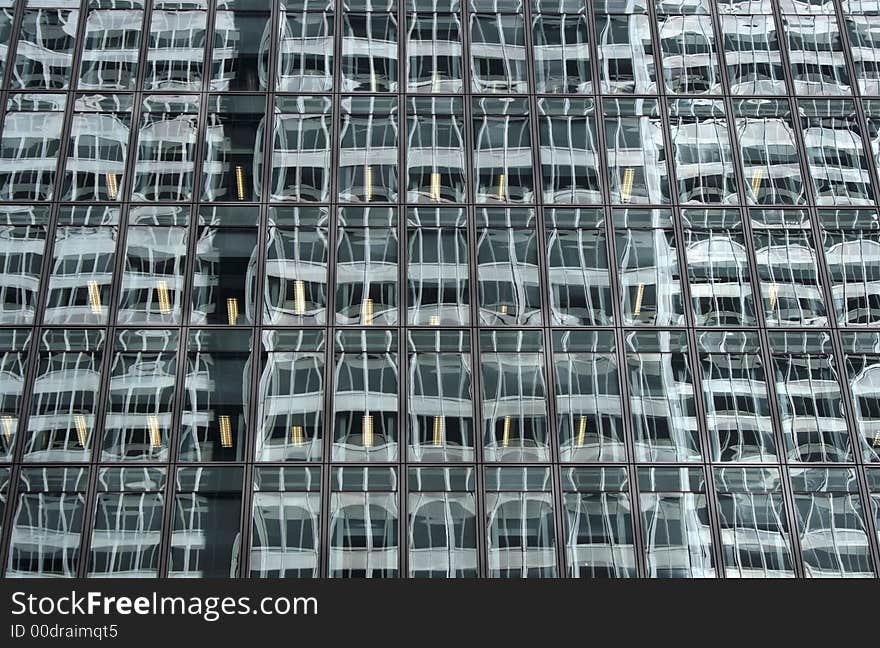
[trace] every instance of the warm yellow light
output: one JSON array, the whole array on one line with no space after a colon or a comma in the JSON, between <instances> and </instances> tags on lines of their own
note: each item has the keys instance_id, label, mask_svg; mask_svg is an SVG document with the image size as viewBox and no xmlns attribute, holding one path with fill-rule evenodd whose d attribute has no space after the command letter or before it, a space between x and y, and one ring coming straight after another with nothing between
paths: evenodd
<instances>
[{"instance_id":1,"label":"warm yellow light","mask_svg":"<svg viewBox=\"0 0 880 648\"><path fill-rule=\"evenodd\" d=\"M585 440L587 421L586 417L581 417L579 420L577 439L576 443L577 447L583 447Z\"/></svg>"},{"instance_id":2,"label":"warm yellow light","mask_svg":"<svg viewBox=\"0 0 880 648\"><path fill-rule=\"evenodd\" d=\"M362 440L363 446L368 448L373 446L374 441L373 438L373 417L370 415L365 415L362 419Z\"/></svg>"},{"instance_id":3,"label":"warm yellow light","mask_svg":"<svg viewBox=\"0 0 880 648\"><path fill-rule=\"evenodd\" d=\"M370 79L370 91L376 93L378 86L378 81L377 76L375 72L371 72Z\"/></svg>"},{"instance_id":4,"label":"warm yellow light","mask_svg":"<svg viewBox=\"0 0 880 648\"><path fill-rule=\"evenodd\" d=\"M164 315L170 314L171 310L169 291L167 283L165 280L159 280L156 285L157 295L160 313Z\"/></svg>"},{"instance_id":5,"label":"warm yellow light","mask_svg":"<svg viewBox=\"0 0 880 648\"><path fill-rule=\"evenodd\" d=\"M438 173L432 173L430 181L430 195L431 199L435 201L439 201L441 197L440 195L441 187L441 175Z\"/></svg>"},{"instance_id":6,"label":"warm yellow light","mask_svg":"<svg viewBox=\"0 0 880 648\"><path fill-rule=\"evenodd\" d=\"M155 415L150 415L148 418L148 426L150 445L153 449L161 447L162 441L161 432L158 419Z\"/></svg>"},{"instance_id":7,"label":"warm yellow light","mask_svg":"<svg viewBox=\"0 0 880 648\"><path fill-rule=\"evenodd\" d=\"M227 298L227 306L228 324L233 325L237 324L237 320L239 315L238 302L237 298Z\"/></svg>"},{"instance_id":8,"label":"warm yellow light","mask_svg":"<svg viewBox=\"0 0 880 648\"><path fill-rule=\"evenodd\" d=\"M435 447L439 447L443 445L444 441L443 417L435 416L433 420L433 444Z\"/></svg>"},{"instance_id":9,"label":"warm yellow light","mask_svg":"<svg viewBox=\"0 0 880 648\"><path fill-rule=\"evenodd\" d=\"M294 283L294 305L293 310L295 315L304 315L306 310L305 299L305 281L297 279Z\"/></svg>"},{"instance_id":10,"label":"warm yellow light","mask_svg":"<svg viewBox=\"0 0 880 648\"><path fill-rule=\"evenodd\" d=\"M365 201L369 203L372 199L373 191L373 172L371 166L367 165L364 171L365 197Z\"/></svg>"},{"instance_id":11,"label":"warm yellow light","mask_svg":"<svg viewBox=\"0 0 880 648\"><path fill-rule=\"evenodd\" d=\"M634 182L635 172L633 167L625 168L621 193L621 201L624 203L630 203L632 196L632 191Z\"/></svg>"},{"instance_id":12,"label":"warm yellow light","mask_svg":"<svg viewBox=\"0 0 880 648\"><path fill-rule=\"evenodd\" d=\"M103 310L99 286L97 281L91 280L88 283L88 287L89 303L92 314L99 315L103 314Z\"/></svg>"},{"instance_id":13,"label":"warm yellow light","mask_svg":"<svg viewBox=\"0 0 880 648\"><path fill-rule=\"evenodd\" d=\"M504 200L506 194L505 192L506 178L505 174L500 174L498 180L498 187L497 200Z\"/></svg>"},{"instance_id":14,"label":"warm yellow light","mask_svg":"<svg viewBox=\"0 0 880 648\"><path fill-rule=\"evenodd\" d=\"M361 303L361 320L364 325L372 325L374 318L374 304L372 298L368 298Z\"/></svg>"},{"instance_id":15,"label":"warm yellow light","mask_svg":"<svg viewBox=\"0 0 880 648\"><path fill-rule=\"evenodd\" d=\"M304 443L304 431L302 426L296 425L291 427L291 444L295 446L302 446Z\"/></svg>"},{"instance_id":16,"label":"warm yellow light","mask_svg":"<svg viewBox=\"0 0 880 648\"><path fill-rule=\"evenodd\" d=\"M219 419L221 446L224 448L231 448L233 445L231 423L230 417L226 415L221 415Z\"/></svg>"},{"instance_id":17,"label":"warm yellow light","mask_svg":"<svg viewBox=\"0 0 880 648\"><path fill-rule=\"evenodd\" d=\"M241 201L245 200L245 183L244 170L241 165L236 165L235 170L236 183L237 193L238 200Z\"/></svg>"},{"instance_id":18,"label":"warm yellow light","mask_svg":"<svg viewBox=\"0 0 880 648\"><path fill-rule=\"evenodd\" d=\"M115 200L117 195L118 189L116 174L108 172L106 175L107 188L108 196L110 200Z\"/></svg>"},{"instance_id":19,"label":"warm yellow light","mask_svg":"<svg viewBox=\"0 0 880 648\"><path fill-rule=\"evenodd\" d=\"M752 178L751 185L753 196L757 199L764 173L763 168L757 168L754 172Z\"/></svg>"},{"instance_id":20,"label":"warm yellow light","mask_svg":"<svg viewBox=\"0 0 880 648\"><path fill-rule=\"evenodd\" d=\"M440 322L440 320L438 316L431 316L429 320L429 325L434 326L439 326Z\"/></svg>"},{"instance_id":21,"label":"warm yellow light","mask_svg":"<svg viewBox=\"0 0 880 648\"><path fill-rule=\"evenodd\" d=\"M645 286L644 282L640 282L637 287L636 298L634 308L633 315L636 319L639 316L643 301Z\"/></svg>"},{"instance_id":22,"label":"warm yellow light","mask_svg":"<svg viewBox=\"0 0 880 648\"><path fill-rule=\"evenodd\" d=\"M776 308L778 293L778 284L774 283L769 286L770 311L774 312Z\"/></svg>"},{"instance_id":23,"label":"warm yellow light","mask_svg":"<svg viewBox=\"0 0 880 648\"><path fill-rule=\"evenodd\" d=\"M872 445L874 446L872 447L880 447L880 432L877 432L874 437Z\"/></svg>"},{"instance_id":24,"label":"warm yellow light","mask_svg":"<svg viewBox=\"0 0 880 648\"><path fill-rule=\"evenodd\" d=\"M507 448L509 444L510 438L511 419L509 415L504 417L503 430L502 447Z\"/></svg>"},{"instance_id":25,"label":"warm yellow light","mask_svg":"<svg viewBox=\"0 0 880 648\"><path fill-rule=\"evenodd\" d=\"M5 439L6 439L7 447L11 446L13 434L14 434L14 418L11 416L4 416L2 419L3 431Z\"/></svg>"},{"instance_id":26,"label":"warm yellow light","mask_svg":"<svg viewBox=\"0 0 880 648\"><path fill-rule=\"evenodd\" d=\"M79 445L82 447L86 447L88 439L87 423L84 415L76 415L74 419Z\"/></svg>"},{"instance_id":27,"label":"warm yellow light","mask_svg":"<svg viewBox=\"0 0 880 648\"><path fill-rule=\"evenodd\" d=\"M503 315L507 315L508 313L508 306L506 305L501 305L500 308L500 313Z\"/></svg>"}]
</instances>

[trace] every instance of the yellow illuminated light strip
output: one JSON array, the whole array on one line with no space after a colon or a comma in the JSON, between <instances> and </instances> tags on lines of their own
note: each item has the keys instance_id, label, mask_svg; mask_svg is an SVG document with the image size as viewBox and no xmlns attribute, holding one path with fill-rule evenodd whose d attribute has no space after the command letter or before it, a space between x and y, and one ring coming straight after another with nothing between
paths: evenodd
<instances>
[{"instance_id":1,"label":"yellow illuminated light strip","mask_svg":"<svg viewBox=\"0 0 880 648\"><path fill-rule=\"evenodd\" d=\"M509 444L510 440L511 416L504 416L503 430L502 447L506 448Z\"/></svg>"},{"instance_id":2,"label":"yellow illuminated light strip","mask_svg":"<svg viewBox=\"0 0 880 648\"><path fill-rule=\"evenodd\" d=\"M291 444L295 446L302 446L304 443L304 435L303 426L296 425L291 427Z\"/></svg>"},{"instance_id":3,"label":"yellow illuminated light strip","mask_svg":"<svg viewBox=\"0 0 880 648\"><path fill-rule=\"evenodd\" d=\"M874 447L880 447L880 432L877 432L874 437L872 445Z\"/></svg>"},{"instance_id":4,"label":"yellow illuminated light strip","mask_svg":"<svg viewBox=\"0 0 880 648\"><path fill-rule=\"evenodd\" d=\"M88 282L88 287L89 303L92 314L101 315L103 310L99 287L97 281L92 280Z\"/></svg>"},{"instance_id":5,"label":"yellow illuminated light strip","mask_svg":"<svg viewBox=\"0 0 880 648\"><path fill-rule=\"evenodd\" d=\"M441 175L438 173L432 173L430 181L430 198L435 201L440 201L441 181Z\"/></svg>"},{"instance_id":6,"label":"yellow illuminated light strip","mask_svg":"<svg viewBox=\"0 0 880 648\"><path fill-rule=\"evenodd\" d=\"M82 447L86 447L88 439L88 431L85 416L81 415L76 415L74 419L79 445Z\"/></svg>"},{"instance_id":7,"label":"yellow illuminated light strip","mask_svg":"<svg viewBox=\"0 0 880 648\"><path fill-rule=\"evenodd\" d=\"M168 286L166 281L162 280L158 280L156 286L159 308L161 314L166 315L171 312L170 299Z\"/></svg>"},{"instance_id":8,"label":"yellow illuminated light strip","mask_svg":"<svg viewBox=\"0 0 880 648\"><path fill-rule=\"evenodd\" d=\"M587 421L586 417L581 417L579 420L577 439L576 443L577 447L583 447L585 440Z\"/></svg>"},{"instance_id":9,"label":"yellow illuminated light strip","mask_svg":"<svg viewBox=\"0 0 880 648\"><path fill-rule=\"evenodd\" d=\"M365 201L369 203L372 199L373 193L373 174L372 167L369 165L365 167L364 173L365 195Z\"/></svg>"},{"instance_id":10,"label":"yellow illuminated light strip","mask_svg":"<svg viewBox=\"0 0 880 648\"><path fill-rule=\"evenodd\" d=\"M237 324L237 320L239 315L238 302L237 298L227 298L227 306L228 324L233 325Z\"/></svg>"},{"instance_id":11,"label":"yellow illuminated light strip","mask_svg":"<svg viewBox=\"0 0 880 648\"><path fill-rule=\"evenodd\" d=\"M433 420L433 445L436 447L442 446L444 441L443 418L436 415Z\"/></svg>"},{"instance_id":12,"label":"yellow illuminated light strip","mask_svg":"<svg viewBox=\"0 0 880 648\"><path fill-rule=\"evenodd\" d=\"M241 165L236 165L235 170L236 183L237 193L238 200L241 201L245 200L245 183L244 170Z\"/></svg>"},{"instance_id":13,"label":"yellow illuminated light strip","mask_svg":"<svg viewBox=\"0 0 880 648\"><path fill-rule=\"evenodd\" d=\"M431 316L429 320L429 325L434 326L439 326L440 322L440 318L437 316Z\"/></svg>"},{"instance_id":14,"label":"yellow illuminated light strip","mask_svg":"<svg viewBox=\"0 0 880 648\"><path fill-rule=\"evenodd\" d=\"M752 179L751 186L754 198L757 198L761 184L763 178L764 172L763 168L757 168L754 172Z\"/></svg>"},{"instance_id":15,"label":"yellow illuminated light strip","mask_svg":"<svg viewBox=\"0 0 880 648\"><path fill-rule=\"evenodd\" d=\"M231 448L233 445L231 423L230 417L226 415L222 415L219 419L221 446L224 448Z\"/></svg>"},{"instance_id":16,"label":"yellow illuminated light strip","mask_svg":"<svg viewBox=\"0 0 880 648\"><path fill-rule=\"evenodd\" d=\"M501 305L500 308L500 314L505 315L509 314L508 313L508 306L506 305Z\"/></svg>"},{"instance_id":17,"label":"yellow illuminated light strip","mask_svg":"<svg viewBox=\"0 0 880 648\"><path fill-rule=\"evenodd\" d=\"M294 285L294 314L299 315L304 315L306 310L305 301L305 282L302 280L295 280Z\"/></svg>"},{"instance_id":18,"label":"yellow illuminated light strip","mask_svg":"<svg viewBox=\"0 0 880 648\"><path fill-rule=\"evenodd\" d=\"M116 174L108 172L106 175L107 186L108 196L110 200L115 200L117 195L118 189Z\"/></svg>"},{"instance_id":19,"label":"yellow illuminated light strip","mask_svg":"<svg viewBox=\"0 0 880 648\"><path fill-rule=\"evenodd\" d=\"M624 174L621 193L621 201L628 204L631 200L635 174L635 168L629 167L625 169Z\"/></svg>"},{"instance_id":20,"label":"yellow illuminated light strip","mask_svg":"<svg viewBox=\"0 0 880 648\"><path fill-rule=\"evenodd\" d=\"M158 418L154 415L150 415L148 418L148 426L150 445L153 448L159 448L162 444L162 438Z\"/></svg>"},{"instance_id":21,"label":"yellow illuminated light strip","mask_svg":"<svg viewBox=\"0 0 880 648\"><path fill-rule=\"evenodd\" d=\"M373 417L370 415L365 415L362 419L362 438L363 446L368 448L373 446L374 441L373 436Z\"/></svg>"},{"instance_id":22,"label":"yellow illuminated light strip","mask_svg":"<svg viewBox=\"0 0 880 648\"><path fill-rule=\"evenodd\" d=\"M432 77L432 92L439 92L440 88L441 78L437 70L434 70Z\"/></svg>"},{"instance_id":23,"label":"yellow illuminated light strip","mask_svg":"<svg viewBox=\"0 0 880 648\"><path fill-rule=\"evenodd\" d=\"M505 188L506 182L506 178L505 174L500 174L498 180L498 187L497 200L504 200L506 195Z\"/></svg>"},{"instance_id":24,"label":"yellow illuminated light strip","mask_svg":"<svg viewBox=\"0 0 880 648\"><path fill-rule=\"evenodd\" d=\"M374 318L374 304L372 298L368 298L362 302L361 309L361 319L363 324L368 325L372 325Z\"/></svg>"},{"instance_id":25,"label":"yellow illuminated light strip","mask_svg":"<svg viewBox=\"0 0 880 648\"><path fill-rule=\"evenodd\" d=\"M639 316L642 305L644 294L645 284L642 282L640 282L637 287L636 299L634 307L633 316L637 318Z\"/></svg>"},{"instance_id":26,"label":"yellow illuminated light strip","mask_svg":"<svg viewBox=\"0 0 880 648\"><path fill-rule=\"evenodd\" d=\"M770 311L773 312L775 311L777 302L778 294L778 284L774 283L770 285L769 289Z\"/></svg>"},{"instance_id":27,"label":"yellow illuminated light strip","mask_svg":"<svg viewBox=\"0 0 880 648\"><path fill-rule=\"evenodd\" d=\"M14 418L11 416L5 416L2 418L3 432L7 443L7 447L11 445L14 431Z\"/></svg>"}]
</instances>

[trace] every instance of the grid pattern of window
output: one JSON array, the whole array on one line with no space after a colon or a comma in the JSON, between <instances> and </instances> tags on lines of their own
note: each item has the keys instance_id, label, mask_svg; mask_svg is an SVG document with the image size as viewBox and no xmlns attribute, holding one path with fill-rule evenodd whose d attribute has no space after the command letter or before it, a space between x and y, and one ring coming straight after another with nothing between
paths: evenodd
<instances>
[{"instance_id":1,"label":"grid pattern of window","mask_svg":"<svg viewBox=\"0 0 880 648\"><path fill-rule=\"evenodd\" d=\"M0 0L0 569L5 577L873 577L880 564L880 3L865 0Z\"/></svg>"}]
</instances>

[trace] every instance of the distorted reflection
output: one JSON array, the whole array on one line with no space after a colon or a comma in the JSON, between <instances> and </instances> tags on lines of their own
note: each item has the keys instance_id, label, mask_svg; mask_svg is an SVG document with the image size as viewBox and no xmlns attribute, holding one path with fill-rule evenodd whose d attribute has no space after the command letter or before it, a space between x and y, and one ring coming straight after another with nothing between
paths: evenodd
<instances>
[{"instance_id":1,"label":"distorted reflection","mask_svg":"<svg viewBox=\"0 0 880 648\"><path fill-rule=\"evenodd\" d=\"M684 224L685 254L691 299L697 326L747 326L756 324L755 306L749 270L747 246L743 233L740 215L737 210L706 210L689 209L681 211Z\"/></svg>"},{"instance_id":2,"label":"distorted reflection","mask_svg":"<svg viewBox=\"0 0 880 648\"><path fill-rule=\"evenodd\" d=\"M339 200L346 202L396 202L398 195L398 108L396 98L372 97L353 97L343 99L339 138L338 185Z\"/></svg>"},{"instance_id":3,"label":"distorted reflection","mask_svg":"<svg viewBox=\"0 0 880 648\"><path fill-rule=\"evenodd\" d=\"M620 379L613 337L607 332L578 332L554 332L553 339L554 352L553 356L556 420L560 457L563 462L594 461L625 461L626 448L621 410Z\"/></svg>"},{"instance_id":4,"label":"distorted reflection","mask_svg":"<svg viewBox=\"0 0 880 648\"><path fill-rule=\"evenodd\" d=\"M176 331L156 329L118 331L114 344L114 352L110 368L110 380L105 418L102 460L107 461L142 461L167 459L172 423L179 336Z\"/></svg>"},{"instance_id":5,"label":"distorted reflection","mask_svg":"<svg viewBox=\"0 0 880 648\"><path fill-rule=\"evenodd\" d=\"M466 333L459 331L409 331L407 336L409 369L408 384L408 409L409 461L474 461L474 427L472 393L473 356L470 352L470 340Z\"/></svg>"},{"instance_id":6,"label":"distorted reflection","mask_svg":"<svg viewBox=\"0 0 880 648\"><path fill-rule=\"evenodd\" d=\"M725 573L728 578L743 578L794 577L791 553L791 541L778 469L736 468L715 469L715 476Z\"/></svg>"},{"instance_id":7,"label":"distorted reflection","mask_svg":"<svg viewBox=\"0 0 880 648\"><path fill-rule=\"evenodd\" d=\"M563 470L563 497L565 527L566 557L569 577L592 578L628 578L636 576L631 504L627 493L628 489L626 468L572 468Z\"/></svg>"},{"instance_id":8,"label":"distorted reflection","mask_svg":"<svg viewBox=\"0 0 880 648\"><path fill-rule=\"evenodd\" d=\"M588 19L584 12L558 15L534 11L532 16L533 46L535 63L536 93L589 93L593 91L589 28Z\"/></svg>"},{"instance_id":9,"label":"distorted reflection","mask_svg":"<svg viewBox=\"0 0 880 648\"><path fill-rule=\"evenodd\" d=\"M28 358L28 351L31 344L31 335L29 331L8 329L0 332L0 393L0 463L12 461L18 438L19 418L22 413L22 399L25 383L25 377ZM9 473L0 472L0 493L4 497L3 486Z\"/></svg>"},{"instance_id":10,"label":"distorted reflection","mask_svg":"<svg viewBox=\"0 0 880 648\"><path fill-rule=\"evenodd\" d=\"M615 209L612 214L619 276L623 318L626 324L671 325L684 324L684 305L681 292L681 281L678 257L678 246L673 228L672 214L668 210L630 209Z\"/></svg>"},{"instance_id":11,"label":"distorted reflection","mask_svg":"<svg viewBox=\"0 0 880 648\"><path fill-rule=\"evenodd\" d=\"M66 99L64 95L19 94L10 96L7 101L7 110L3 119L2 139L0 139L0 200L24 200L43 201L52 199L62 133L63 115Z\"/></svg>"},{"instance_id":12,"label":"distorted reflection","mask_svg":"<svg viewBox=\"0 0 880 648\"><path fill-rule=\"evenodd\" d=\"M709 524L709 511L702 470L698 468L643 468L638 471L642 517L642 534L649 578L701 578L714 577L716 572L712 550L712 541Z\"/></svg>"},{"instance_id":13,"label":"distorted reflection","mask_svg":"<svg viewBox=\"0 0 880 648\"><path fill-rule=\"evenodd\" d=\"M395 468L337 468L332 480L329 518L329 577L334 578L396 578L398 574L398 533L399 513L397 501L397 472Z\"/></svg>"},{"instance_id":14,"label":"distorted reflection","mask_svg":"<svg viewBox=\"0 0 880 648\"><path fill-rule=\"evenodd\" d=\"M324 425L325 361L324 357L325 339L323 331L285 331L275 330L262 332L262 356L257 408L260 427L255 454L255 461L314 461L320 459Z\"/></svg>"},{"instance_id":15,"label":"distorted reflection","mask_svg":"<svg viewBox=\"0 0 880 648\"><path fill-rule=\"evenodd\" d=\"M547 391L545 381L543 344L538 331L483 331L480 335L484 457L486 461L508 461L517 462L550 460Z\"/></svg>"},{"instance_id":16,"label":"distorted reflection","mask_svg":"<svg viewBox=\"0 0 880 648\"><path fill-rule=\"evenodd\" d=\"M521 93L527 91L526 58L524 23L523 14L475 13L471 15L470 37L472 92L477 93Z\"/></svg>"},{"instance_id":17,"label":"distorted reflection","mask_svg":"<svg viewBox=\"0 0 880 648\"><path fill-rule=\"evenodd\" d=\"M141 36L144 30L142 5L138 2L120 3L121 7L117 9L114 1L89 0L83 36L83 49L78 90L134 90L136 83Z\"/></svg>"},{"instance_id":18,"label":"distorted reflection","mask_svg":"<svg viewBox=\"0 0 880 648\"><path fill-rule=\"evenodd\" d=\"M333 68L334 20L332 13L325 11L321 12L289 11L283 14L280 26L280 38L277 67L275 75L275 89L280 91L297 92L324 92L332 90ZM251 17L243 18L238 11L235 17L242 26L253 24L253 36L258 22L265 22L265 18L257 19ZM264 50L261 54L261 65L264 57L269 53Z\"/></svg>"},{"instance_id":19,"label":"distorted reflection","mask_svg":"<svg viewBox=\"0 0 880 648\"><path fill-rule=\"evenodd\" d=\"M462 117L463 105L458 98L429 99L413 98L408 103L409 110L406 146L407 184L407 201L412 202L428 202L461 203L466 200L464 125Z\"/></svg>"},{"instance_id":20,"label":"distorted reflection","mask_svg":"<svg viewBox=\"0 0 880 648\"><path fill-rule=\"evenodd\" d=\"M459 577L472 578L477 576L477 557L476 538L477 534L475 486L474 468L410 468L408 475L409 490L408 501L409 578L450 578Z\"/></svg>"},{"instance_id":21,"label":"distorted reflection","mask_svg":"<svg viewBox=\"0 0 880 648\"><path fill-rule=\"evenodd\" d=\"M867 325L880 323L880 219L875 211L835 210L819 212L819 218L834 305L839 325L847 326Z\"/></svg>"},{"instance_id":22,"label":"distorted reflection","mask_svg":"<svg viewBox=\"0 0 880 648\"><path fill-rule=\"evenodd\" d=\"M460 93L463 89L461 26L459 15L455 14L413 12L408 15L407 22L408 37L406 49L407 53L407 92L437 93L441 92Z\"/></svg>"},{"instance_id":23,"label":"distorted reflection","mask_svg":"<svg viewBox=\"0 0 880 648\"><path fill-rule=\"evenodd\" d=\"M263 323L271 325L327 324L328 261L328 214L326 209L316 208L286 208L274 207L270 208L265 267Z\"/></svg>"},{"instance_id":24,"label":"distorted reflection","mask_svg":"<svg viewBox=\"0 0 880 648\"><path fill-rule=\"evenodd\" d=\"M72 578L76 576L80 557L79 547L82 530L88 472L88 468L22 468L19 477L18 501L14 505L8 557L4 577L9 578Z\"/></svg>"},{"instance_id":25,"label":"distorted reflection","mask_svg":"<svg viewBox=\"0 0 880 648\"><path fill-rule=\"evenodd\" d=\"M768 394L766 372L760 356L759 342L754 333L713 333L699 333L700 360L702 367L702 389L705 401L706 417L712 460L718 462L779 462L771 419L771 408Z\"/></svg>"},{"instance_id":26,"label":"distorted reflection","mask_svg":"<svg viewBox=\"0 0 880 648\"><path fill-rule=\"evenodd\" d=\"M569 100L539 99L540 121L540 152L544 202L548 204L571 203L577 204L601 202L599 155L596 128L596 112L593 100Z\"/></svg>"},{"instance_id":27,"label":"distorted reflection","mask_svg":"<svg viewBox=\"0 0 880 648\"><path fill-rule=\"evenodd\" d=\"M479 294L479 318L482 325L500 326L539 325L541 321L538 257L538 233L536 229L535 214L532 209L480 209L477 214L477 275Z\"/></svg>"},{"instance_id":28,"label":"distorted reflection","mask_svg":"<svg viewBox=\"0 0 880 648\"><path fill-rule=\"evenodd\" d=\"M0 207L0 322L4 325L33 324L41 281L41 270L46 244L49 206L7 206Z\"/></svg>"},{"instance_id":29,"label":"distorted reflection","mask_svg":"<svg viewBox=\"0 0 880 648\"><path fill-rule=\"evenodd\" d=\"M16 59L10 86L14 88L43 89L62 89L67 87L69 83L73 52L76 39L79 10L51 9L35 9L25 10L22 19L16 53ZM70 3L56 2L50 6L63 6ZM32 6L37 3L28 3Z\"/></svg>"},{"instance_id":30,"label":"distorted reflection","mask_svg":"<svg viewBox=\"0 0 880 648\"><path fill-rule=\"evenodd\" d=\"M530 202L534 200L534 182L532 172L530 123L526 101L519 99L475 99L473 105L473 116L474 176L476 201L480 203L515 203Z\"/></svg>"},{"instance_id":31,"label":"distorted reflection","mask_svg":"<svg viewBox=\"0 0 880 648\"><path fill-rule=\"evenodd\" d=\"M317 491L320 483L320 468L257 468L254 475L251 545L249 559L251 578L307 578L317 576L320 526L320 496Z\"/></svg>"},{"instance_id":32,"label":"distorted reflection","mask_svg":"<svg viewBox=\"0 0 880 648\"><path fill-rule=\"evenodd\" d=\"M398 385L399 375L396 331L340 331L336 333L335 350L332 460L336 461L373 462L396 461L398 456Z\"/></svg>"},{"instance_id":33,"label":"distorted reflection","mask_svg":"<svg viewBox=\"0 0 880 648\"><path fill-rule=\"evenodd\" d=\"M601 93L625 93L634 94L652 93L657 91L656 77L657 73L654 61L654 49L649 24L649 17L641 14L627 15L616 15L596 14L595 19L598 38L598 52Z\"/></svg>"},{"instance_id":34,"label":"distorted reflection","mask_svg":"<svg viewBox=\"0 0 880 648\"><path fill-rule=\"evenodd\" d=\"M850 81L836 19L834 15L805 16L785 15L783 19L783 30L787 36L792 81L796 93L802 95L822 96L846 94L850 94Z\"/></svg>"},{"instance_id":35,"label":"distorted reflection","mask_svg":"<svg viewBox=\"0 0 880 648\"><path fill-rule=\"evenodd\" d=\"M855 426L863 461L875 463L880 461L880 336L876 333L859 332L842 334L845 356L846 374L853 403Z\"/></svg>"},{"instance_id":36,"label":"distorted reflection","mask_svg":"<svg viewBox=\"0 0 880 648\"><path fill-rule=\"evenodd\" d=\"M206 2L183 3L178 0L153 0L148 35L148 47L145 63L143 88L147 90L186 91L200 91L204 74L205 44L207 29L207 11L184 10L193 6L206 6Z\"/></svg>"},{"instance_id":37,"label":"distorted reflection","mask_svg":"<svg viewBox=\"0 0 880 648\"><path fill-rule=\"evenodd\" d=\"M510 468L488 469L486 483L486 497L488 572L489 578L550 578L557 576L554 524L554 509L549 480L549 468Z\"/></svg>"},{"instance_id":38,"label":"distorted reflection","mask_svg":"<svg viewBox=\"0 0 880 648\"><path fill-rule=\"evenodd\" d=\"M735 95L776 95L786 92L784 69L782 63L779 42L779 36L773 15L721 15L721 26L724 42L724 52L730 92Z\"/></svg>"},{"instance_id":39,"label":"distorted reflection","mask_svg":"<svg viewBox=\"0 0 880 648\"><path fill-rule=\"evenodd\" d=\"M612 203L664 204L669 202L668 168L667 163L668 154L665 145L659 105L657 99L618 99L603 102L605 139L608 162L608 170Z\"/></svg>"},{"instance_id":40,"label":"distorted reflection","mask_svg":"<svg viewBox=\"0 0 880 648\"><path fill-rule=\"evenodd\" d=\"M342 75L341 88L345 91L396 92L398 85L398 31L396 14L377 12L357 13L344 11L342 17L341 71Z\"/></svg>"},{"instance_id":41,"label":"distorted reflection","mask_svg":"<svg viewBox=\"0 0 880 648\"><path fill-rule=\"evenodd\" d=\"M717 93L722 88L711 16L703 14L685 13L687 7L679 5L678 9L683 14L671 13L658 16L658 31L663 63L663 77L667 91L677 94L694 94Z\"/></svg>"},{"instance_id":42,"label":"distorted reflection","mask_svg":"<svg viewBox=\"0 0 880 648\"><path fill-rule=\"evenodd\" d=\"M155 578L158 574L161 551L160 540L163 524L164 492L166 474L164 469L150 468L103 468L98 475L98 491L91 539L88 572L89 578Z\"/></svg>"}]
</instances>

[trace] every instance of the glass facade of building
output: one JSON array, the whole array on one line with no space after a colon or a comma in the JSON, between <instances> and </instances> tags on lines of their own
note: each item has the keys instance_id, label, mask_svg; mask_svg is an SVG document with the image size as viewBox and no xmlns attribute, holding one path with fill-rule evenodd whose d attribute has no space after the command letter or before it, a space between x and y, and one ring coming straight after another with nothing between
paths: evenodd
<instances>
[{"instance_id":1,"label":"glass facade of building","mask_svg":"<svg viewBox=\"0 0 880 648\"><path fill-rule=\"evenodd\" d=\"M0 574L6 577L874 577L880 563L880 1L868 0L0 0Z\"/></svg>"}]
</instances>

